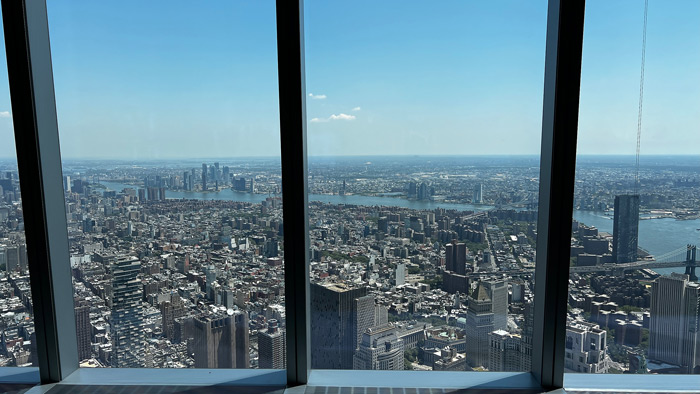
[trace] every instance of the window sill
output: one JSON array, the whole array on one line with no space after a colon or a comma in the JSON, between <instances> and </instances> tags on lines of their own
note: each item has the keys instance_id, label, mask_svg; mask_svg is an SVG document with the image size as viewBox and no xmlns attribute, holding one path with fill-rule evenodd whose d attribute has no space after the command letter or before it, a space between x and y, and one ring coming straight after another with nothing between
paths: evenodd
<instances>
[{"instance_id":1,"label":"window sill","mask_svg":"<svg viewBox=\"0 0 700 394\"><path fill-rule=\"evenodd\" d=\"M306 387L363 387L386 388L415 388L485 390L509 390L509 392L542 392L542 388L530 372L491 372L411 371L368 371L346 370L312 370Z\"/></svg>"},{"instance_id":2,"label":"window sill","mask_svg":"<svg viewBox=\"0 0 700 394\"><path fill-rule=\"evenodd\" d=\"M0 383L11 384L38 384L40 381L40 376L38 367L0 367Z\"/></svg>"},{"instance_id":3,"label":"window sill","mask_svg":"<svg viewBox=\"0 0 700 394\"><path fill-rule=\"evenodd\" d=\"M282 370L236 369L156 369L140 368L136 369L126 368L79 368L59 384L84 385L174 385L200 386L207 385L234 386L286 386L286 372Z\"/></svg>"},{"instance_id":4,"label":"window sill","mask_svg":"<svg viewBox=\"0 0 700 394\"><path fill-rule=\"evenodd\" d=\"M567 392L586 391L615 392L690 392L697 393L700 388L700 375L669 375L659 374L647 375L625 374L596 374L594 377L589 374L566 373L564 376L564 386Z\"/></svg>"}]
</instances>

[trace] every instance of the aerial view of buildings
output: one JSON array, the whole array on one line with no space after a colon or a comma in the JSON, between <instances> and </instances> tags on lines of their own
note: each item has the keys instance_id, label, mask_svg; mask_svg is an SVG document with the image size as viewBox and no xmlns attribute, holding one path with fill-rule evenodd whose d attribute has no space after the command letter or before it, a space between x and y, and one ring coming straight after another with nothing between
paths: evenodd
<instances>
[{"instance_id":1,"label":"aerial view of buildings","mask_svg":"<svg viewBox=\"0 0 700 394\"><path fill-rule=\"evenodd\" d=\"M538 180L537 158L391 158L344 158L334 162L311 159L309 182L311 367L325 369L529 371L532 367ZM121 164L84 161L64 163L64 183L79 356L83 367L228 368L285 368L284 229L281 194L283 190L278 159L207 162ZM664 167L643 167L641 191L632 195L631 179L620 178L617 166L581 161L578 168L571 250L568 308L564 365L567 372L604 373L700 373L700 291L695 270L697 230L679 237L675 226L699 225L700 173L680 162L671 173ZM35 365L33 318L22 217L21 192L16 170L8 165L0 174L0 365ZM664 226L655 233L649 226Z\"/></svg>"}]
</instances>

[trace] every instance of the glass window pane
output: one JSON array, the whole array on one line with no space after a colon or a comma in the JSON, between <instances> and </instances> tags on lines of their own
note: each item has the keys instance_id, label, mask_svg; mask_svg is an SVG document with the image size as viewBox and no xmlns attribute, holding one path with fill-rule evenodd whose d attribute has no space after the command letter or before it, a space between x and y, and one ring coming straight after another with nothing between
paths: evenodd
<instances>
[{"instance_id":1,"label":"glass window pane","mask_svg":"<svg viewBox=\"0 0 700 394\"><path fill-rule=\"evenodd\" d=\"M525 371L531 370L533 296L547 1L463 2L382 1L334 2L307 0L305 10L311 260L311 368L326 369Z\"/></svg>"},{"instance_id":2,"label":"glass window pane","mask_svg":"<svg viewBox=\"0 0 700 394\"><path fill-rule=\"evenodd\" d=\"M700 43L700 26L697 22L700 4L690 1L649 2L645 48L644 43L645 1L606 1L594 0L586 4L577 162L572 235L566 341L565 371L579 373L700 373L700 301L700 286L697 282L696 246L700 237L700 158L696 147L700 142L698 106L700 102L700 55L694 50ZM645 52L644 70L641 74L643 47ZM643 74L643 97L639 84ZM637 166L637 143L640 147Z\"/></svg>"},{"instance_id":3,"label":"glass window pane","mask_svg":"<svg viewBox=\"0 0 700 394\"><path fill-rule=\"evenodd\" d=\"M20 187L8 80L6 54L2 22L0 17L0 92L0 367L23 366L38 366L30 281L28 269L27 247L23 217L21 192Z\"/></svg>"},{"instance_id":4,"label":"glass window pane","mask_svg":"<svg viewBox=\"0 0 700 394\"><path fill-rule=\"evenodd\" d=\"M48 8L71 251L79 356L83 367L252 368L285 369L285 325L283 273L283 244L275 15L274 1L218 1L198 2L170 1L51 1Z\"/></svg>"}]
</instances>

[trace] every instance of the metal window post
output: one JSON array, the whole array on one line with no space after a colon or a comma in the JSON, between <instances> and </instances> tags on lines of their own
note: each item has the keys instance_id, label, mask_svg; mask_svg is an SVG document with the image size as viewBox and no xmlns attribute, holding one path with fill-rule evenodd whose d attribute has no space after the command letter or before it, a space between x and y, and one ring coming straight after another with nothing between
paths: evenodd
<instances>
[{"instance_id":1,"label":"metal window post","mask_svg":"<svg viewBox=\"0 0 700 394\"><path fill-rule=\"evenodd\" d=\"M305 85L303 18L303 0L276 0L280 119L283 203L285 266L285 284L287 359L287 380L289 386L306 384L310 368L309 240L308 231L307 159L306 136Z\"/></svg>"},{"instance_id":2,"label":"metal window post","mask_svg":"<svg viewBox=\"0 0 700 394\"><path fill-rule=\"evenodd\" d=\"M533 373L545 389L561 388L563 384L564 356L568 287L569 263L576 153L585 0L549 0L548 12L543 109L539 203L535 292L535 314L533 346Z\"/></svg>"},{"instance_id":3,"label":"metal window post","mask_svg":"<svg viewBox=\"0 0 700 394\"><path fill-rule=\"evenodd\" d=\"M77 345L64 196L49 39L46 0L2 0L2 9L14 127L20 180L33 304L38 356L42 383L58 382L78 368Z\"/></svg>"}]
</instances>

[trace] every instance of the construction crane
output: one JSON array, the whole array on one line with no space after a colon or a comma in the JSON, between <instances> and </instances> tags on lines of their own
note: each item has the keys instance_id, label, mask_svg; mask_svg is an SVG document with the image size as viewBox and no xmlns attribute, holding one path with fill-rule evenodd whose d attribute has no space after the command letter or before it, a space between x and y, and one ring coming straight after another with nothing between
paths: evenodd
<instances>
[{"instance_id":1,"label":"construction crane","mask_svg":"<svg viewBox=\"0 0 700 394\"><path fill-rule=\"evenodd\" d=\"M645 59L646 45L647 27L648 5L648 0L645 0L642 41L641 62L639 95L638 108L638 118L637 131L636 152L635 175L634 190L634 194L639 195L639 187L640 181L639 176L640 146L642 126L643 110L644 83L645 71Z\"/></svg>"}]
</instances>

